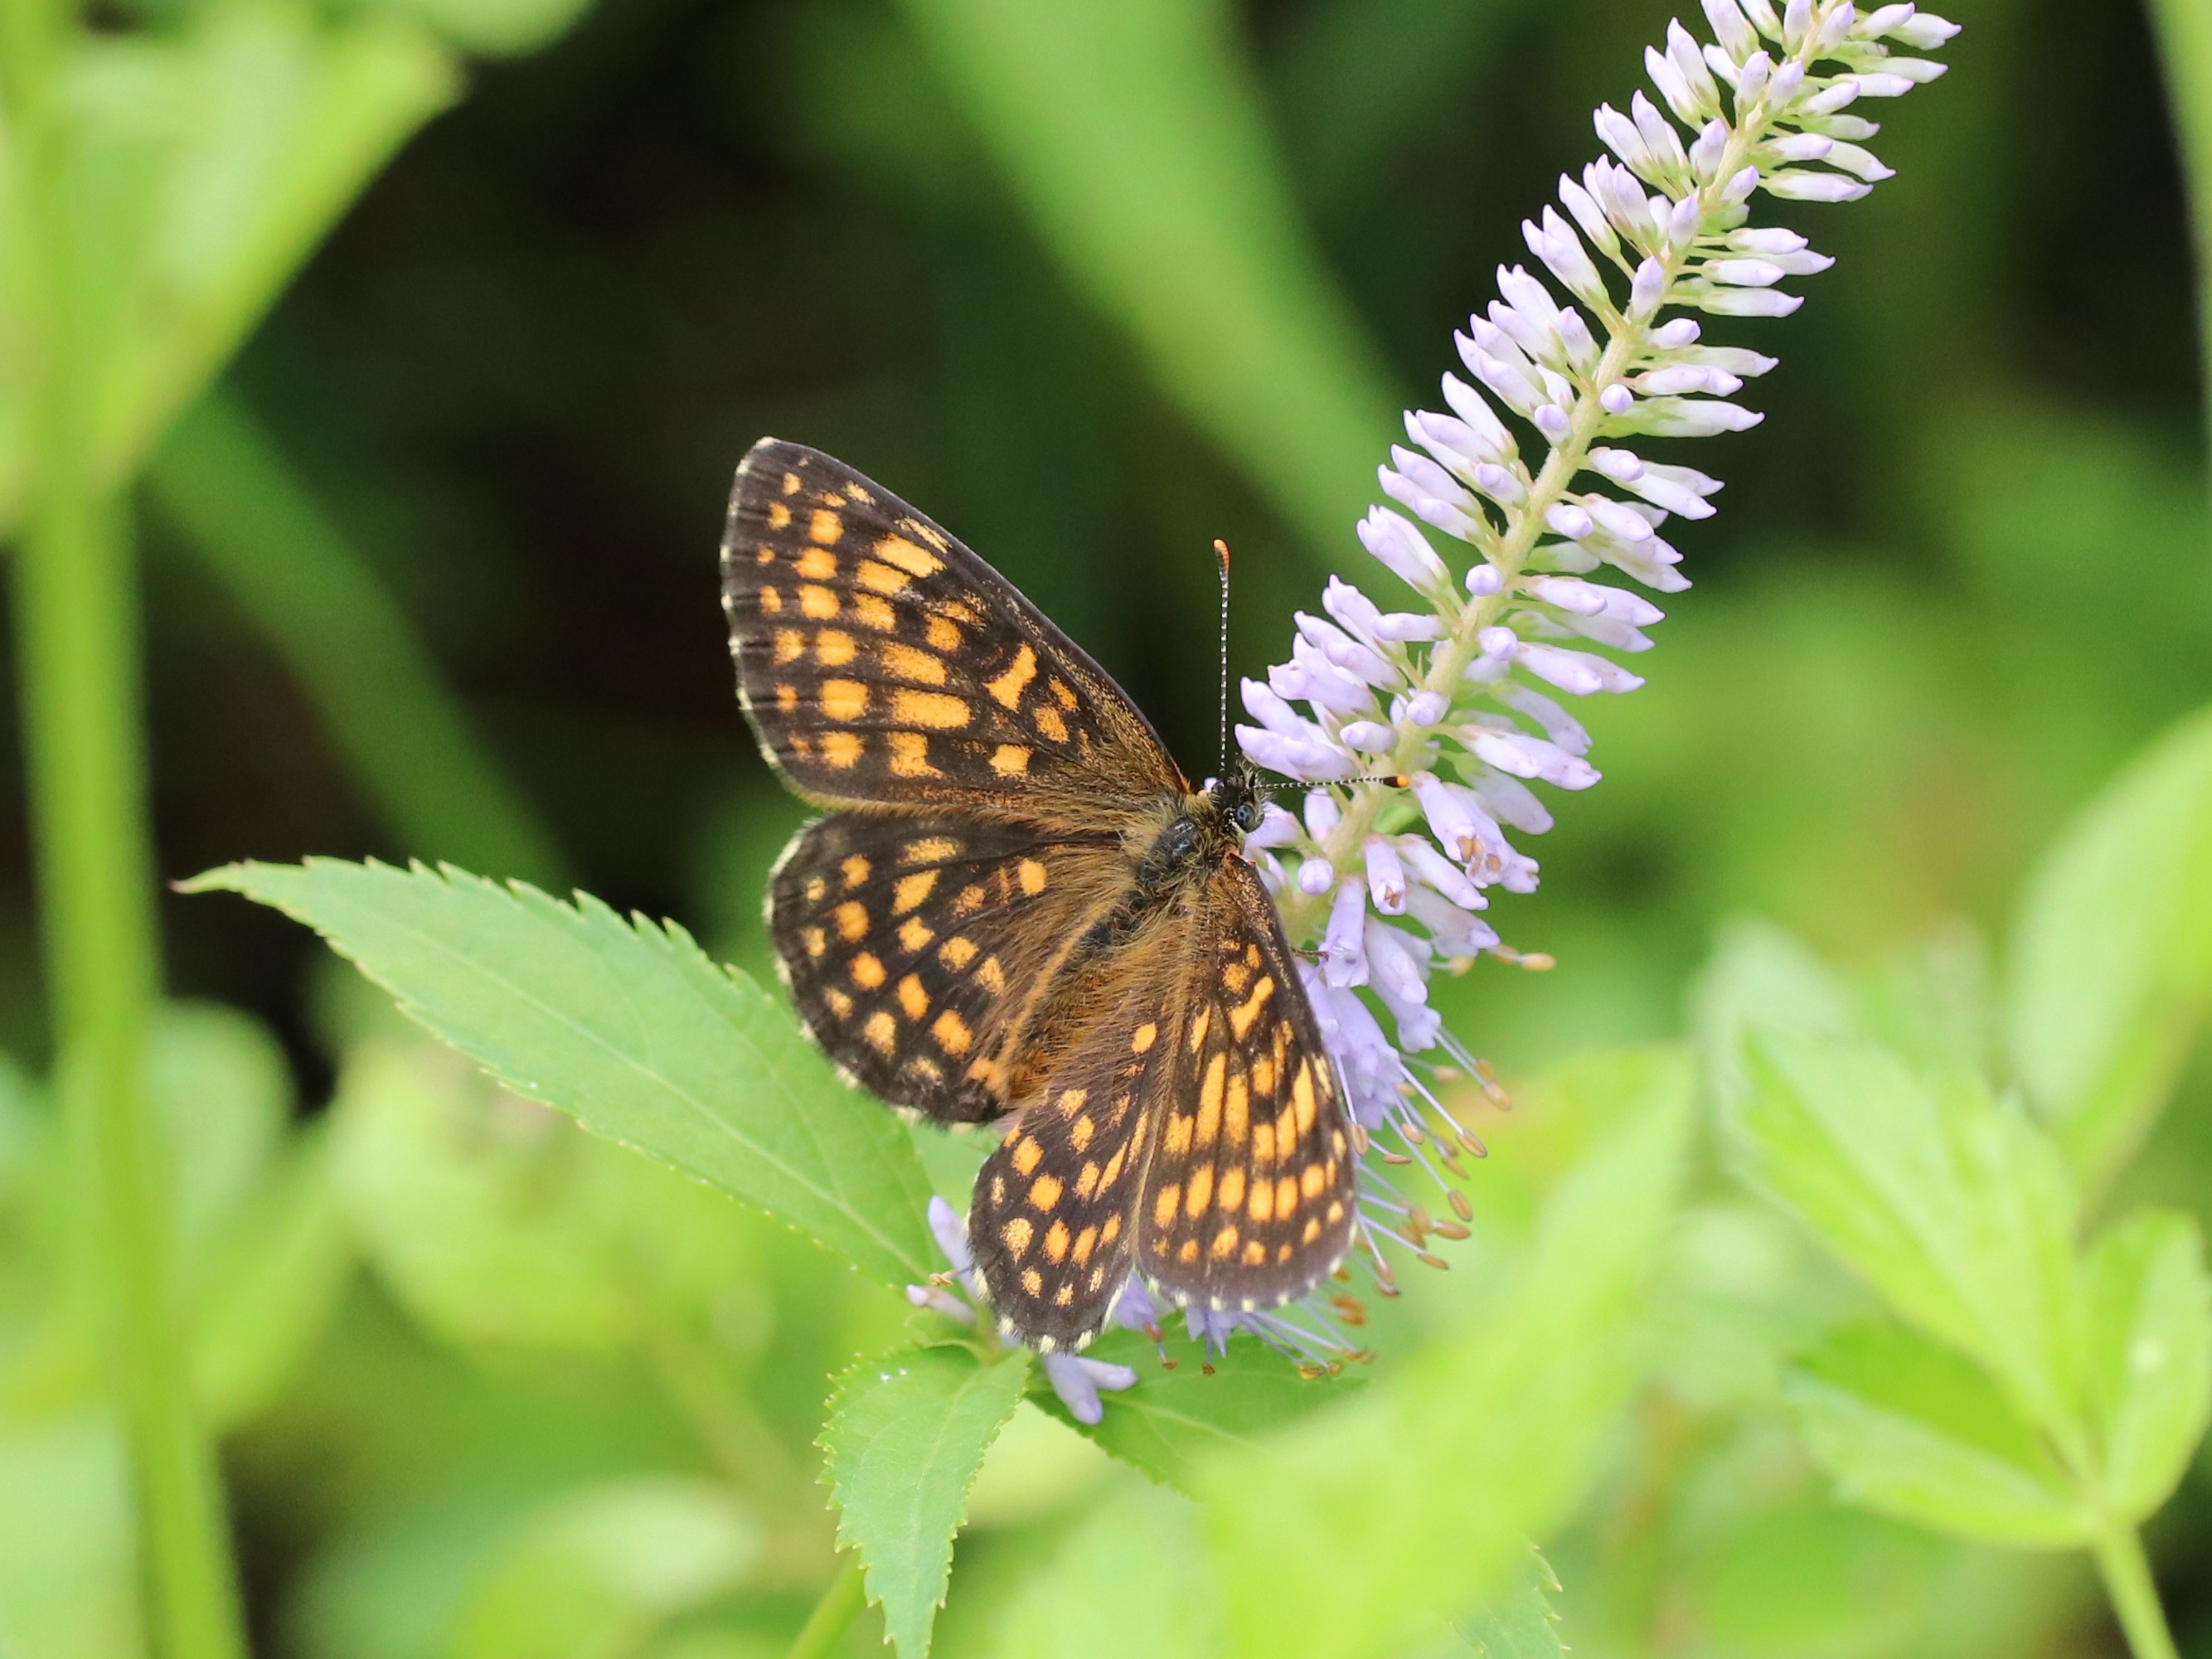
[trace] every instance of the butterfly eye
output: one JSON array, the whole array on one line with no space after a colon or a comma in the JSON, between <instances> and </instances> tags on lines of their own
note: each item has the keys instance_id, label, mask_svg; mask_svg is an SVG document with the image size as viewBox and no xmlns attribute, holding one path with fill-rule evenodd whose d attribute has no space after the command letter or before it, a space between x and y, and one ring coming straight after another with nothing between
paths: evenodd
<instances>
[{"instance_id":1,"label":"butterfly eye","mask_svg":"<svg viewBox=\"0 0 2212 1659\"><path fill-rule=\"evenodd\" d=\"M1260 807L1255 801L1247 799L1237 804L1231 812L1231 819L1238 830L1248 833L1257 828L1261 816Z\"/></svg>"}]
</instances>

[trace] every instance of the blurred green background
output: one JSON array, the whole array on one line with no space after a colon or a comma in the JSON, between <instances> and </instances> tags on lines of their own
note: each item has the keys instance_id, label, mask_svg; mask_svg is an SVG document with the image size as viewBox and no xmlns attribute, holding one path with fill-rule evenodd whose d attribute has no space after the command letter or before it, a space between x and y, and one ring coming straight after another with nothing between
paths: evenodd
<instances>
[{"instance_id":1,"label":"blurred green background","mask_svg":"<svg viewBox=\"0 0 2212 1659\"><path fill-rule=\"evenodd\" d=\"M759 969L762 878L799 814L758 761L732 698L714 558L731 471L763 433L829 448L968 538L1121 678L1195 774L1214 761L1213 537L1237 550L1237 672L1287 655L1290 613L1359 561L1351 528L1406 404L1433 404L1452 330L1522 253L1516 223L1594 151L1589 109L1626 96L1668 12L1643 0L1133 0L1091 13L990 0L607 0L574 20L465 0L385 6L477 52L462 92L375 179L155 460L137 495L157 861L169 879L240 857L447 858L681 920L725 958ZM1589 712L1603 787L1559 804L1539 894L1492 911L1509 942L1559 959L1541 976L1486 964L1445 992L1455 1029L1511 1079L1582 1052L1682 1031L1692 979L1726 920L1756 912L1848 962L1966 923L1997 935L2029 862L2100 781L2166 723L2212 698L2212 569L2186 211L2148 21L2132 5L1964 0L1947 79L1892 109L1876 149L1901 175L1850 212L1779 204L1838 263L1797 317L1718 330L1783 360L1748 395L1766 424L1680 456L1728 480L1720 518L1680 535L1690 574L1636 695ZM902 1311L804 1244L513 1099L404 1033L303 929L234 900L166 897L161 929L175 1012L158 1036L157 1104L185 1134L177 1236L204 1316L194 1374L223 1424L252 1636L265 1651L319 1659L778 1653L821 1583L830 1541L809 1447L830 1372L896 1328ZM1609 1518L1560 1559L1577 1652L1801 1656L2118 1652L2081 1574L2033 1571L1836 1510L1772 1428L1713 1432L1659 1401L1621 1456ZM0 1638L14 1659L101 1659L133 1644L112 1428L87 1409L85 1343L53 1310L70 1251L56 1194L29 854L21 793L1 816L0 1336ZM1026 1407L987 1468L941 1650L988 1651L993 1608L1107 1473L1097 1451ZM2185 1652L2212 1656L2212 1483L2203 1461L2151 1540ZM2202 1060L2129 1189L2204 1212L2212 1195L2212 1083ZM1718 1211L1695 1237L1721 1273L1761 1273L1775 1238ZM145 0L101 26L171 27L172 0Z\"/></svg>"}]
</instances>

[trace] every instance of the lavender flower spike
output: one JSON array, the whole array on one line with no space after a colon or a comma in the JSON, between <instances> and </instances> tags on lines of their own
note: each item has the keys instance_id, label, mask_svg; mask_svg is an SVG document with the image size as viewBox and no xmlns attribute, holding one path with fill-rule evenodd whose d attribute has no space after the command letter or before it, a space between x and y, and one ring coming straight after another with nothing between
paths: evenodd
<instances>
[{"instance_id":1,"label":"lavender flower spike","mask_svg":"<svg viewBox=\"0 0 2212 1659\"><path fill-rule=\"evenodd\" d=\"M1318 616L1300 615L1291 660L1243 684L1239 744L1253 763L1308 785L1299 815L1277 810L1249 842L1280 911L1322 1037L1343 1083L1361 1162L1358 1248L1384 1294L1396 1293L1386 1242L1439 1267L1430 1238L1466 1238L1472 1206L1448 1185L1454 1218L1431 1218L1390 1182L1388 1166L1415 1164L1440 1180L1485 1150L1428 1086L1437 1051L1501 1098L1492 1075L1444 1028L1428 996L1439 963L1458 972L1480 953L1536 969L1551 958L1506 948L1486 918L1490 890L1533 891L1539 870L1506 833L1541 834L1553 819L1532 785L1572 792L1597 784L1588 732L1558 698L1627 693L1644 683L1607 654L1643 653L1662 611L1625 585L1669 594L1689 587L1667 526L1710 517L1718 482L1692 468L1645 460L1637 443L1743 430L1763 417L1733 399L1776 360L1704 338L1704 319L1787 316L1802 302L1782 286L1831 264L1794 232L1752 223L1754 200L1856 200L1891 172L1861 146L1879 130L1847 105L1901 95L1943 71L1919 56L1954 37L1956 25L1901 3L1864 12L1844 0L1700 0L1715 42L1701 45L1678 21L1644 61L1656 94L1595 112L1605 154L1559 185L1559 202L1521 228L1534 266L1500 269L1498 295L1455 340L1469 379L1443 376L1444 412L1410 411L1378 483L1395 507L1374 506L1356 528L1365 551L1417 596L1419 609L1395 611L1333 578ZM1340 1328L1364 1318L1351 1297L1317 1291L1299 1307L1273 1311L1185 1310L1187 1329L1211 1360L1242 1329L1315 1374L1363 1355ZM1046 1374L1079 1420L1098 1420L1100 1393L1134 1382L1127 1368L1053 1353ZM1162 1340L1158 1308L1133 1276L1115 1304L1115 1322ZM932 1219L959 1285L975 1291L959 1218L934 1202ZM942 1285L908 1290L915 1303L973 1317ZM1465 570L1441 554L1428 532L1442 532Z\"/></svg>"},{"instance_id":2,"label":"lavender flower spike","mask_svg":"<svg viewBox=\"0 0 2212 1659\"><path fill-rule=\"evenodd\" d=\"M1427 1259L1426 1235L1465 1231L1400 1199L1377 1164L1443 1163L1480 1145L1449 1118L1422 1079L1432 1048L1490 1080L1429 1007L1428 981L1439 963L1462 969L1477 952L1534 967L1550 959L1507 950L1486 921L1487 890L1533 890L1538 870L1507 833L1540 834L1552 817L1532 785L1573 792L1597 783L1587 732L1559 699L1626 693L1644 684L1613 656L1645 651L1662 611L1626 585L1664 594L1687 588L1669 522L1711 517L1717 482L1690 468L1644 459L1638 443L1742 430L1763 417L1734 399L1775 360L1705 338L1707 319L1788 315L1802 301L1786 286L1830 264L1795 232L1753 223L1755 202L1856 200L1891 172L1862 146L1879 129L1847 105L1906 93L1942 73L1918 55L1950 40L1957 26L1902 3L1863 12L1844 0L1701 0L1715 43L1701 44L1678 21L1644 61L1655 93L1595 112L1603 155L1559 185L1559 202L1522 227L1532 264L1498 270L1498 295L1455 338L1468 377L1443 375L1444 412L1413 410L1378 478L1385 497L1356 526L1365 551L1418 596L1419 609L1398 612L1332 578L1322 618L1301 615L1291 662L1244 688L1254 724L1237 732L1253 763L1310 785L1300 817L1271 819L1267 857L1297 875L1275 889L1289 939L1313 957L1304 981L1363 1135L1362 1246L1389 1290L1381 1240L1395 1237ZM1216 1315L1200 1335L1217 1346L1240 1316Z\"/></svg>"}]
</instances>

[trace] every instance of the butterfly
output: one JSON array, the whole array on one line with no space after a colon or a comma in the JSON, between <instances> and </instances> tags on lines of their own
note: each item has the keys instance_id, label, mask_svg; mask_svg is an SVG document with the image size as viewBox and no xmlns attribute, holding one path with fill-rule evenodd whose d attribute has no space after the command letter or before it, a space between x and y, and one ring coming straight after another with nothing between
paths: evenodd
<instances>
[{"instance_id":1,"label":"butterfly","mask_svg":"<svg viewBox=\"0 0 2212 1659\"><path fill-rule=\"evenodd\" d=\"M1241 848L1262 812L1257 784L1241 770L1194 790L1143 714L1096 663L979 556L888 490L815 449L763 439L740 466L729 507L720 568L741 702L767 759L796 794L828 810L788 843L770 876L767 917L780 968L806 1029L853 1084L941 1123L1003 1123L1004 1134L978 1174L968 1223L972 1251L1001 1330L1042 1352L1083 1347L1100 1331L1131 1272L1177 1305L1250 1310L1298 1298L1341 1263L1353 1235L1355 1165L1345 1100L1270 897Z\"/></svg>"}]
</instances>

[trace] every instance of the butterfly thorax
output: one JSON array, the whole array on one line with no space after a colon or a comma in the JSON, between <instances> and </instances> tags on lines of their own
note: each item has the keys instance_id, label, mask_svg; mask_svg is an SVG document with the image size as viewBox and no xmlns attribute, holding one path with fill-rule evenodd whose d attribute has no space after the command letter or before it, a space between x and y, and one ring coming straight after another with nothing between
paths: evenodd
<instances>
[{"instance_id":1,"label":"butterfly thorax","mask_svg":"<svg viewBox=\"0 0 2212 1659\"><path fill-rule=\"evenodd\" d=\"M1192 876L1209 873L1224 857L1240 854L1243 836L1258 822L1257 791L1249 774L1238 773L1224 780L1209 780L1205 788L1185 794L1157 827L1131 838L1136 844L1136 868L1127 911L1138 915L1152 908Z\"/></svg>"}]
</instances>

